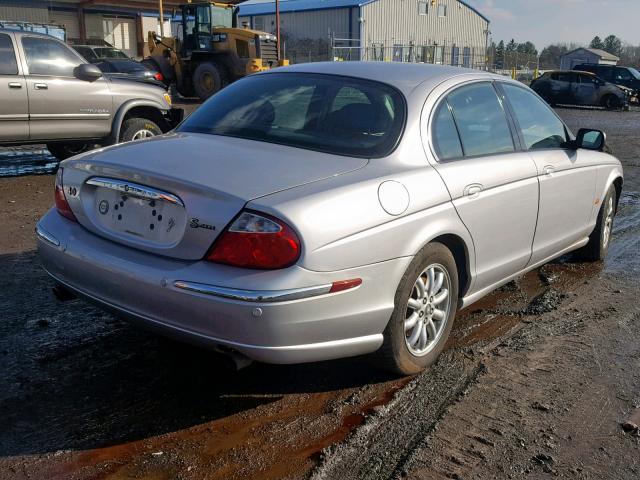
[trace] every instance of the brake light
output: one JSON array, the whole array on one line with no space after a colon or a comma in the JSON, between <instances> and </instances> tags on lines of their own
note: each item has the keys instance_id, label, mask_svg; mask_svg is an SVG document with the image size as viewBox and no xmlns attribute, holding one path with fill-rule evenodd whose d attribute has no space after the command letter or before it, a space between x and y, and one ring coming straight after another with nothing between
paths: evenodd
<instances>
[{"instance_id":1,"label":"brake light","mask_svg":"<svg viewBox=\"0 0 640 480\"><path fill-rule=\"evenodd\" d=\"M70 207L68 203L64 192L63 179L63 169L64 168L60 167L56 175L55 184L55 204L58 212L64 217L72 221L77 222L77 220Z\"/></svg>"},{"instance_id":2,"label":"brake light","mask_svg":"<svg viewBox=\"0 0 640 480\"><path fill-rule=\"evenodd\" d=\"M159 72L154 75L154 78L159 81L164 81L164 79L163 75Z\"/></svg>"},{"instance_id":3,"label":"brake light","mask_svg":"<svg viewBox=\"0 0 640 480\"><path fill-rule=\"evenodd\" d=\"M297 261L300 255L300 241L296 233L283 221L265 214L244 211L216 241L207 257L208 261L246 268L261 269L277 269L289 267Z\"/></svg>"}]
</instances>

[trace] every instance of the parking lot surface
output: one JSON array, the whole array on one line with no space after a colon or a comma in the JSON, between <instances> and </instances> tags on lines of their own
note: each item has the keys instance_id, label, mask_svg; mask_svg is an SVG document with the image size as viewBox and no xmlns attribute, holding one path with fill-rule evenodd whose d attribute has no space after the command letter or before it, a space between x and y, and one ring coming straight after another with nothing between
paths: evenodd
<instances>
[{"instance_id":1,"label":"parking lot surface","mask_svg":"<svg viewBox=\"0 0 640 480\"><path fill-rule=\"evenodd\" d=\"M53 177L43 168L34 176L30 164L50 162L45 151L21 150L23 176L0 179L0 270L0 416L0 479L81 479L384 478L500 478L547 477L632 479L640 477L640 436L630 425L640 425L640 207L640 113L579 109L557 110L575 132L580 126L606 130L610 146L625 166L625 185L608 260L602 265L583 264L568 256L527 275L459 313L447 350L433 368L413 378L393 379L370 367L366 357L290 367L256 364L237 372L218 354L167 340L138 329L79 300L60 303L50 294L51 283L40 267L35 251L34 224L53 202ZM11 151L0 156L0 167L10 165Z\"/></svg>"}]
</instances>

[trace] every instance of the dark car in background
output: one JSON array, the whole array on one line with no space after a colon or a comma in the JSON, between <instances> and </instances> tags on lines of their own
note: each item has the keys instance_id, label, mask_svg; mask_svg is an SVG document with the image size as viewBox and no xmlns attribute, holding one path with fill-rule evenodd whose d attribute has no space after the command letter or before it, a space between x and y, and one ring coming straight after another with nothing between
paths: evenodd
<instances>
[{"instance_id":1,"label":"dark car in background","mask_svg":"<svg viewBox=\"0 0 640 480\"><path fill-rule=\"evenodd\" d=\"M585 71L593 73L604 80L617 85L632 89L632 102L637 103L640 96L640 72L634 68L614 65L586 64L582 64L574 67L574 70Z\"/></svg>"},{"instance_id":2,"label":"dark car in background","mask_svg":"<svg viewBox=\"0 0 640 480\"><path fill-rule=\"evenodd\" d=\"M81 55L89 62L94 64L106 75L112 77L118 77L147 82L166 88L162 74L131 58L122 51L114 47L108 46L78 45L73 45L72 48Z\"/></svg>"},{"instance_id":3,"label":"dark car in background","mask_svg":"<svg viewBox=\"0 0 640 480\"><path fill-rule=\"evenodd\" d=\"M609 109L619 109L628 110L631 94L630 90L607 82L590 72L574 71L549 71L531 83L531 88L546 101L551 105L562 104L586 106L599 106Z\"/></svg>"}]
</instances>

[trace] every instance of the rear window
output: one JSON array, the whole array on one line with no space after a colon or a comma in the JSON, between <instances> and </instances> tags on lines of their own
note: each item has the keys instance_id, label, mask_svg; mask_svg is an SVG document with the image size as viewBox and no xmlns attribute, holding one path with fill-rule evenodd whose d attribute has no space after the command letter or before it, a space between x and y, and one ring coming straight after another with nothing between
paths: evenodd
<instances>
[{"instance_id":1,"label":"rear window","mask_svg":"<svg viewBox=\"0 0 640 480\"><path fill-rule=\"evenodd\" d=\"M386 156L396 147L404 128L406 109L404 97L394 88L378 82L332 75L292 73L273 73L248 77L229 86L208 100L181 125L178 131L228 136L280 144L341 155L371 158Z\"/></svg>"}]
</instances>

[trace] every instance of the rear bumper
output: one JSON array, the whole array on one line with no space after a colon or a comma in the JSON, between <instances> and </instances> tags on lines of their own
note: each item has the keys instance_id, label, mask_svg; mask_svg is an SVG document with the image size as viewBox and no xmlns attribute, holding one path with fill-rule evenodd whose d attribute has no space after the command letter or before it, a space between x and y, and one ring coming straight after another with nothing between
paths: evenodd
<instances>
[{"instance_id":1,"label":"rear bumper","mask_svg":"<svg viewBox=\"0 0 640 480\"><path fill-rule=\"evenodd\" d=\"M39 250L45 269L56 281L78 294L153 330L178 339L207 346L224 346L235 350L255 360L271 363L298 363L361 355L377 350L383 342L382 333L392 313L396 287L411 259L403 258L338 272L312 272L299 267L293 267L281 271L257 272L201 262L177 261L142 252L107 241L87 231L79 225L62 218L56 211L50 211L38 224ZM363 282L358 288L334 294L318 289L333 282L352 278L362 278ZM185 284L213 287L213 292L184 288Z\"/></svg>"}]
</instances>

